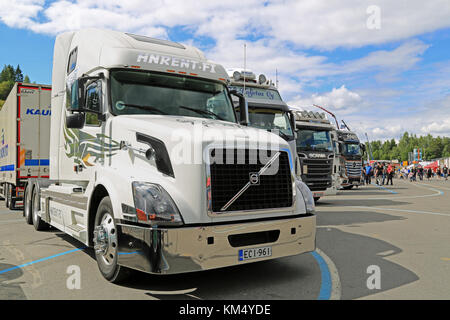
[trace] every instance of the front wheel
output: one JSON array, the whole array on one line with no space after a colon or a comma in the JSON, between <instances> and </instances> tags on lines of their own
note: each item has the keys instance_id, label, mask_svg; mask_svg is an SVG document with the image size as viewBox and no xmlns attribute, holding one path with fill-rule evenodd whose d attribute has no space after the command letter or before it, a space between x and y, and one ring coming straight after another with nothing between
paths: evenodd
<instances>
[{"instance_id":1,"label":"front wheel","mask_svg":"<svg viewBox=\"0 0 450 320\"><path fill-rule=\"evenodd\" d=\"M115 224L113 211L111 201L109 197L104 197L98 207L95 219L93 240L96 259L99 269L104 278L113 283L118 283L124 281L130 274L130 270L122 266L118 265L118 243L117 228Z\"/></svg>"}]
</instances>

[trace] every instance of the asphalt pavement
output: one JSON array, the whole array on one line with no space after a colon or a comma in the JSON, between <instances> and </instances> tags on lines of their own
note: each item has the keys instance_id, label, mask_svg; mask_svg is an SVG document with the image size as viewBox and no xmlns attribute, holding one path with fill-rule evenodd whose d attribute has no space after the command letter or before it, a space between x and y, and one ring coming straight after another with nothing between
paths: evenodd
<instances>
[{"instance_id":1,"label":"asphalt pavement","mask_svg":"<svg viewBox=\"0 0 450 320\"><path fill-rule=\"evenodd\" d=\"M183 299L187 300L210 299L418 299L450 299L450 181L437 180L412 182L396 179L393 186L370 185L343 191L338 195L321 198L317 205L317 251L297 256L227 268L187 274L155 276L136 272L129 281L121 285L114 285L104 280L97 268L93 250L55 229L37 233L32 225L26 224L20 210L12 211L5 208L4 201L0 201L0 299Z\"/></svg>"}]
</instances>

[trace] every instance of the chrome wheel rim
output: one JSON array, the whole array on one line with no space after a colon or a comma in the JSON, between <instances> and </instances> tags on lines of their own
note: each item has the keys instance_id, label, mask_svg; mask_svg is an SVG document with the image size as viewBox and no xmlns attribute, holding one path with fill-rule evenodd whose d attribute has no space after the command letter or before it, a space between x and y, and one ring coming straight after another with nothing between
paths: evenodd
<instances>
[{"instance_id":1,"label":"chrome wheel rim","mask_svg":"<svg viewBox=\"0 0 450 320\"><path fill-rule=\"evenodd\" d=\"M113 265L117 254L117 232L112 215L109 213L105 213L102 218L100 224L95 228L94 233L94 247L96 254L102 259L103 263L109 266Z\"/></svg>"}]
</instances>

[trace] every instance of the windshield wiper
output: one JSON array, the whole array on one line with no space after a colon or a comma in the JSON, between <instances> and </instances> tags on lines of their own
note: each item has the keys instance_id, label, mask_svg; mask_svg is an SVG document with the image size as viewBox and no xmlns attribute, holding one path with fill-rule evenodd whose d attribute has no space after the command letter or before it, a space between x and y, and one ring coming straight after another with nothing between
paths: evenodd
<instances>
[{"instance_id":1,"label":"windshield wiper","mask_svg":"<svg viewBox=\"0 0 450 320\"><path fill-rule=\"evenodd\" d=\"M156 111L157 112L164 115L166 115L168 114L164 112L155 107L151 106L142 105L138 105L125 103L122 103L120 104L128 107L132 107L144 110Z\"/></svg>"},{"instance_id":2,"label":"windshield wiper","mask_svg":"<svg viewBox=\"0 0 450 320\"><path fill-rule=\"evenodd\" d=\"M188 110L201 114L207 115L211 115L215 117L220 120L225 121L227 121L226 120L215 113L211 111L207 110L202 110L188 107L184 106L179 106L179 108Z\"/></svg>"},{"instance_id":3,"label":"windshield wiper","mask_svg":"<svg viewBox=\"0 0 450 320\"><path fill-rule=\"evenodd\" d=\"M290 135L288 135L284 133L280 130L278 130L279 135L284 139L287 141L289 141L293 139L294 137Z\"/></svg>"}]
</instances>

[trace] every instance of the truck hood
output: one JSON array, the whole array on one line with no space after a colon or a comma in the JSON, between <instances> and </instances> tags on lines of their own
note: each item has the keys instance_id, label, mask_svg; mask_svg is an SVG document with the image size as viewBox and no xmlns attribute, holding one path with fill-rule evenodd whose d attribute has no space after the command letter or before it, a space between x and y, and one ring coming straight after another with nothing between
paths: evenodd
<instances>
[{"instance_id":1,"label":"truck hood","mask_svg":"<svg viewBox=\"0 0 450 320\"><path fill-rule=\"evenodd\" d=\"M135 149L147 150L150 146L137 140L137 133L155 138L163 142L168 152L174 176L168 176L158 171L155 164L145 158L144 154L131 149L126 152L121 150L110 160L112 167L126 175L133 181L151 182L161 185L171 196L181 212L185 223L207 223L216 221L239 220L239 217L213 217L207 215L206 185L208 164L203 159L209 159L208 153L204 151L215 147L281 150L289 152L293 164L295 157L290 151L287 142L275 134L262 130L248 127L229 122L182 116L150 115L122 115L109 119L109 130L112 139L116 142L124 141ZM292 210L263 216L294 214ZM247 215L246 218L261 218L261 213L253 215Z\"/></svg>"},{"instance_id":2,"label":"truck hood","mask_svg":"<svg viewBox=\"0 0 450 320\"><path fill-rule=\"evenodd\" d=\"M172 159L172 150L178 147L182 144L190 143L193 147L201 147L203 150L207 145L214 144L219 140L229 143L233 141L238 145L243 144L254 145L254 147L265 148L270 145L272 149L284 149L289 145L278 136L266 131L236 124L231 122L200 118L182 116L138 115L121 115L111 120L114 127L120 127L130 132L141 133L158 139L164 142Z\"/></svg>"}]
</instances>

